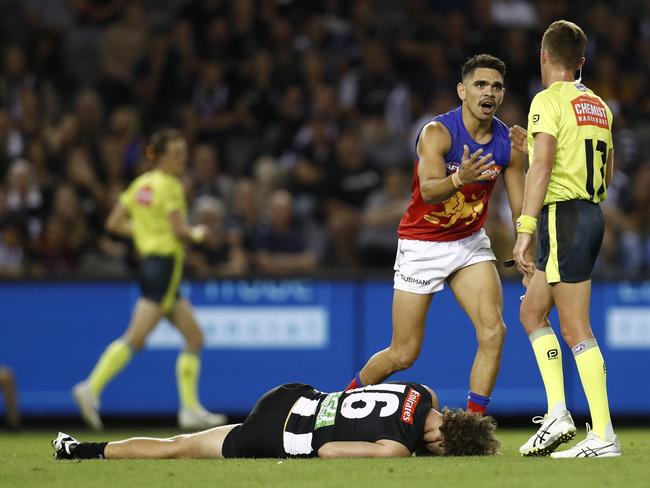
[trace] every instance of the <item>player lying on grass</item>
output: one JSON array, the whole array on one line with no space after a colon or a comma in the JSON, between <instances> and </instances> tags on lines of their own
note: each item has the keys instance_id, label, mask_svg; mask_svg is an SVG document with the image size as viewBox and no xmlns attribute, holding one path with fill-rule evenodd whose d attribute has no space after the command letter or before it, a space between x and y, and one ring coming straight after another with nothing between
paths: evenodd
<instances>
[{"instance_id":1,"label":"player lying on grass","mask_svg":"<svg viewBox=\"0 0 650 488\"><path fill-rule=\"evenodd\" d=\"M61 432L52 443L56 459L255 458L319 457L324 458L365 457L407 457L415 453L422 455L491 455L496 453L500 442L494 437L495 423L493 419L462 410L438 409L438 401L434 392L425 385L407 382L391 382L343 392L323 393L306 384L286 384L275 388L260 398L251 412L242 424L227 425L191 434L181 435L165 439L135 438L113 442L80 442Z\"/></svg>"}]
</instances>

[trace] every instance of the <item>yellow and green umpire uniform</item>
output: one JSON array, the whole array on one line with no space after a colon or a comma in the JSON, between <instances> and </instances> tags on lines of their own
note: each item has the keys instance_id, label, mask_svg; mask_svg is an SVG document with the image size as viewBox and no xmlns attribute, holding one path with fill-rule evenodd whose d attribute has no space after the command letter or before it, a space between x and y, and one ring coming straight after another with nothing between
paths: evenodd
<instances>
[{"instance_id":1,"label":"yellow and green umpire uniform","mask_svg":"<svg viewBox=\"0 0 650 488\"><path fill-rule=\"evenodd\" d=\"M548 283L567 282L579 282L589 279L602 242L604 231L604 221L599 205L607 196L605 178L608 155L613 148L612 135L612 113L603 100L581 83L558 81L536 95L531 104L528 120L528 145L530 163L534 162L534 136L539 133L549 134L558 140L549 184L537 227L536 268L546 273Z\"/></svg>"},{"instance_id":2,"label":"yellow and green umpire uniform","mask_svg":"<svg viewBox=\"0 0 650 488\"><path fill-rule=\"evenodd\" d=\"M184 219L187 215L187 205L181 180L158 169L145 173L133 181L129 187L120 195L120 203L128 210L132 224L134 244L142 258L139 273L139 283L143 297L159 303L166 314L171 312L178 297L184 262L184 245L174 234L168 217L171 212L178 211Z\"/></svg>"}]
</instances>

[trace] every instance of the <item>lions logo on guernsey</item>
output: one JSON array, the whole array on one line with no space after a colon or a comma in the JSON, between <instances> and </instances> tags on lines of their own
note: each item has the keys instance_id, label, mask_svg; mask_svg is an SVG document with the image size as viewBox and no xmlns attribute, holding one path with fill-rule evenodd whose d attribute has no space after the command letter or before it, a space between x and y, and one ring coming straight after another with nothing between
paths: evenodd
<instances>
[{"instance_id":1,"label":"lions logo on guernsey","mask_svg":"<svg viewBox=\"0 0 650 488\"><path fill-rule=\"evenodd\" d=\"M511 155L511 148L507 126L495 117L492 123L492 138L487 144L480 144L472 139L462 121L462 106L433 119L447 128L451 137L452 145L445 157L446 170L448 175L458 171L463 154L463 146L467 145L471 153L483 148L483 154L492 154L495 165L490 171L493 175L492 179L465 185L445 201L433 204L427 204L423 201L419 191L419 182L417 174L418 160L414 168L414 180L411 202L400 224L399 231L400 238L430 241L452 241L467 237L482 229L487 214L489 199L494 187L496 179L508 165Z\"/></svg>"}]
</instances>

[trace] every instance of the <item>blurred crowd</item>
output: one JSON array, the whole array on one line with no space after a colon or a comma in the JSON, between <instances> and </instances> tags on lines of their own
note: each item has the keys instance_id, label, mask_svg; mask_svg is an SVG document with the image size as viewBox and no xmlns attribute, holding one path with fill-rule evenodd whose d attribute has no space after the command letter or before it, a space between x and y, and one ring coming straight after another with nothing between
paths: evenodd
<instances>
[{"instance_id":1,"label":"blurred crowd","mask_svg":"<svg viewBox=\"0 0 650 488\"><path fill-rule=\"evenodd\" d=\"M136 262L131 244L108 235L102 225L117 196L135 176L152 167L144 155L149 134L167 125L181 129L192 147L185 184L192 221L207 224L213 235L209 245L189 249L186 267L193 276L239 276L251 273L294 275L332 268L378 267L390 272L397 240L396 228L409 199L415 136L425 121L460 104L455 92L461 65L468 56L487 51L507 62L506 99L498 115L505 123L525 126L529 101L540 89L538 51L542 32L551 21L566 17L582 26L589 38L583 81L607 100L615 115L616 174L605 208L607 230L596 272L602 277L631 278L650 275L650 157L640 149L650 145L650 1L486 0L85 0L0 0L0 275L10 277L88 275L125 276ZM502 187L493 195L487 227L498 258L509 258L513 245L513 224Z\"/></svg>"}]
</instances>

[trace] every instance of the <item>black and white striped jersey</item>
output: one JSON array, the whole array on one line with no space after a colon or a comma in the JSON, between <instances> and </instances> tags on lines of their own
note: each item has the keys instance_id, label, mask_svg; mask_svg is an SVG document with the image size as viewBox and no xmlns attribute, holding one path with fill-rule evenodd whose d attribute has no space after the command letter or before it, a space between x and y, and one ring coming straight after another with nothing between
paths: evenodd
<instances>
[{"instance_id":1,"label":"black and white striped jersey","mask_svg":"<svg viewBox=\"0 0 650 488\"><path fill-rule=\"evenodd\" d=\"M381 439L393 440L402 444L413 453L423 442L425 418L432 407L431 393L421 384L406 382L390 382L351 390L346 392L323 393L316 390L307 391L296 401L289 413L283 433L283 447L287 455L313 457L317 456L318 449L325 443L333 441L361 441L374 442Z\"/></svg>"}]
</instances>

